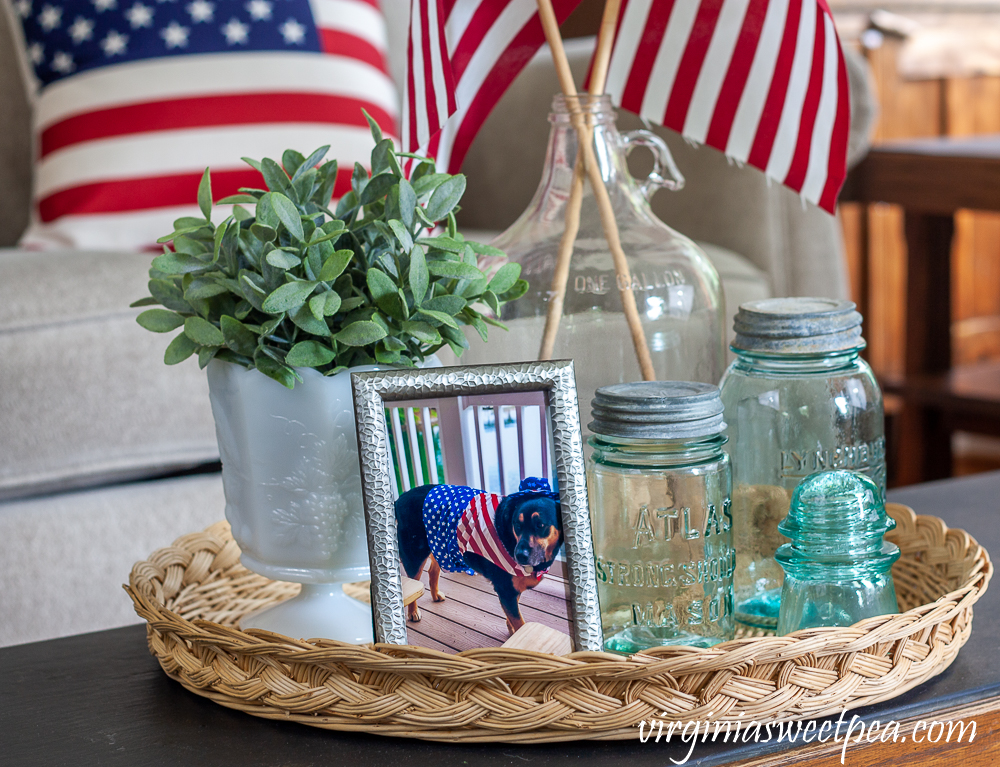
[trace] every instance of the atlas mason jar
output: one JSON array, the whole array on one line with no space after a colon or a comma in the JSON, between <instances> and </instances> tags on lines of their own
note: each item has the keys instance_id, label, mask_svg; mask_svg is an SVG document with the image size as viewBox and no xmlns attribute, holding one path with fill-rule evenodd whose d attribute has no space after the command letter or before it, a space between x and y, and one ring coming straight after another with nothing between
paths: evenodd
<instances>
[{"instance_id":1,"label":"atlas mason jar","mask_svg":"<svg viewBox=\"0 0 1000 767\"><path fill-rule=\"evenodd\" d=\"M709 646L734 637L732 574L735 564L730 507L730 464L724 449L722 405L715 385L690 382L642 382L601 387L593 400L588 485L605 650L630 653L661 645Z\"/></svg>"},{"instance_id":2,"label":"atlas mason jar","mask_svg":"<svg viewBox=\"0 0 1000 767\"><path fill-rule=\"evenodd\" d=\"M820 298L774 298L742 304L734 320L735 339L731 347L736 355L721 383L734 484L732 506L736 562L734 579L737 623L769 629L777 627L783 574L774 553L786 540L777 527L787 514L792 493L801 480L816 472L833 469L851 469L869 476L884 496L886 486L884 429L882 396L872 370L860 356L865 344L861 334L862 318L851 301Z\"/></svg>"}]
</instances>

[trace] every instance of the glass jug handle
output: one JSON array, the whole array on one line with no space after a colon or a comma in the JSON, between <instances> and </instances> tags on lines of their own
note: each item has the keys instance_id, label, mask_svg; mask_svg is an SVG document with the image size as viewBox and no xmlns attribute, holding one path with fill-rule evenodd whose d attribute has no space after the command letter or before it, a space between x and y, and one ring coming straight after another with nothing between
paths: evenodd
<instances>
[{"instance_id":1,"label":"glass jug handle","mask_svg":"<svg viewBox=\"0 0 1000 767\"><path fill-rule=\"evenodd\" d=\"M684 187L685 179L678 169L664 140L650 131L641 129L621 133L623 149L626 156L636 147L641 146L650 150L653 156L654 164L653 168L644 180L636 179L639 189L648 202L658 188L666 188L672 191L678 191ZM665 177L664 172L669 174L670 178Z\"/></svg>"}]
</instances>

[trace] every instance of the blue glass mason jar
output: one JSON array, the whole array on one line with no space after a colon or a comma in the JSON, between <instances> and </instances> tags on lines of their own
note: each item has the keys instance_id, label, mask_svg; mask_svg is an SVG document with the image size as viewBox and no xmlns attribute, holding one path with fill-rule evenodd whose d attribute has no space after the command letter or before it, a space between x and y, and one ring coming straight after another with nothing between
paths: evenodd
<instances>
[{"instance_id":1,"label":"blue glass mason jar","mask_svg":"<svg viewBox=\"0 0 1000 767\"><path fill-rule=\"evenodd\" d=\"M736 356L721 382L730 457L733 463L733 523L736 551L735 594L737 623L769 629L777 628L783 572L773 556L786 540L777 527L787 514L792 492L802 479L815 472L833 469L851 469L869 476L884 496L886 484L884 424L882 395L871 369L859 355L865 345L861 332L862 318L852 302L821 298L777 298L746 303L740 307L734 322L736 337L731 347Z\"/></svg>"},{"instance_id":2,"label":"blue glass mason jar","mask_svg":"<svg viewBox=\"0 0 1000 767\"><path fill-rule=\"evenodd\" d=\"M632 653L663 645L709 646L735 637L732 576L735 562L730 511L731 468L724 447L722 408L717 387L711 384L680 382L643 382L599 388L593 400L588 485L605 650Z\"/></svg>"}]
</instances>

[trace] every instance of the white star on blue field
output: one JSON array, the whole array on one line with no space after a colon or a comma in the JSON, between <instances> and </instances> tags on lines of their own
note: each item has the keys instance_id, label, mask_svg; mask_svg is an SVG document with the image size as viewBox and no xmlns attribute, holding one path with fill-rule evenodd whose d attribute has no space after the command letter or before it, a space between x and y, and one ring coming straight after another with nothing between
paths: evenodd
<instances>
[{"instance_id":1,"label":"white star on blue field","mask_svg":"<svg viewBox=\"0 0 1000 767\"><path fill-rule=\"evenodd\" d=\"M39 80L45 85L78 72L118 63L161 57L234 51L299 51L322 52L309 0L69 0L63 3L52 0L13 0L12 5L24 28L28 54Z\"/></svg>"}]
</instances>

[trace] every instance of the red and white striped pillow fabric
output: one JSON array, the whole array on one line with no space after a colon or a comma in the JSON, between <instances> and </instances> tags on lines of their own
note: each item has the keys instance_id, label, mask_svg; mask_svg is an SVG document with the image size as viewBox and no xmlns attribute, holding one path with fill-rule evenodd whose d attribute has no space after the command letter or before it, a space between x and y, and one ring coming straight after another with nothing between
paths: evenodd
<instances>
[{"instance_id":1,"label":"red and white striped pillow fabric","mask_svg":"<svg viewBox=\"0 0 1000 767\"><path fill-rule=\"evenodd\" d=\"M21 241L25 247L75 247L91 249L139 249L152 246L180 216L197 215L196 189L204 167L211 167L216 200L244 186L261 187L261 176L242 162L241 158L279 157L288 147L307 153L327 143L341 167L336 195L347 188L355 161L367 164L372 146L362 107L378 121L388 135L396 135L397 95L386 65L385 23L375 0L67 0L0 0L13 16L34 100L35 173L32 223Z\"/></svg>"}]
</instances>

